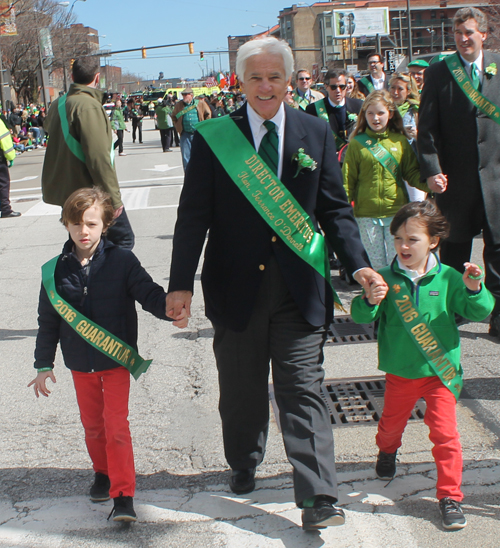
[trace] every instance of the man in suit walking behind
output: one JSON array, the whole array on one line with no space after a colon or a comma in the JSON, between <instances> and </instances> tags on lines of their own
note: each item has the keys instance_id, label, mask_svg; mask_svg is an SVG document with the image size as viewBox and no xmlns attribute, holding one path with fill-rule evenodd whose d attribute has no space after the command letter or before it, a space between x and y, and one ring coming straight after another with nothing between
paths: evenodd
<instances>
[{"instance_id":1,"label":"man in suit walking behind","mask_svg":"<svg viewBox=\"0 0 500 548\"><path fill-rule=\"evenodd\" d=\"M357 117L361 109L363 102L359 99L346 98L347 78L347 72L342 70L337 71L328 71L325 78L325 82L328 92L328 97L314 103L306 108L307 113L321 118L329 122L332 131L335 138L335 143L338 151L346 145L350 134L354 129L356 125Z\"/></svg>"},{"instance_id":2,"label":"man in suit walking behind","mask_svg":"<svg viewBox=\"0 0 500 548\"><path fill-rule=\"evenodd\" d=\"M470 261L473 238L482 232L484 243L485 284L495 297L496 303L490 322L490 334L500 338L500 159L498 152L500 141L500 74L500 55L482 49L487 36L488 24L486 14L475 8L461 8L454 16L454 32L457 52L425 70L425 79L419 111L418 142L421 172L431 190L437 194L437 205L450 223L450 237L441 244L441 261L463 272L465 262Z\"/></svg>"},{"instance_id":3,"label":"man in suit walking behind","mask_svg":"<svg viewBox=\"0 0 500 548\"><path fill-rule=\"evenodd\" d=\"M214 349L219 375L220 409L226 458L232 470L229 486L236 495L252 492L255 486L255 469L263 461L269 422L268 380L270 360L286 453L294 471L295 502L302 510L303 529L312 530L345 523L344 511L334 506L338 498L334 462L333 434L326 406L319 393L324 376L322 350L333 312L334 296L318 222L349 272L367 289L385 283L371 268L359 237L357 226L342 186L342 176L334 152L334 139L326 123L283 104L293 70L293 53L286 42L269 37L248 42L238 50L237 73L248 102L231 115L197 124L192 151L197 161L188 163L174 235L167 313L171 317L178 317L184 309L189 313L195 274L207 231L209 235L203 264L202 281L207 316L215 326Z\"/></svg>"}]
</instances>

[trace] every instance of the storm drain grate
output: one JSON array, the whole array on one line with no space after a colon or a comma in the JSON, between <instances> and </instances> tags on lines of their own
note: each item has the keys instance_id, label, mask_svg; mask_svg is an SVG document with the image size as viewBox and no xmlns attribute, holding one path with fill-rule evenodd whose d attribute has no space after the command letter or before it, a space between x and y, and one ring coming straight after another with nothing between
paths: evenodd
<instances>
[{"instance_id":1,"label":"storm drain grate","mask_svg":"<svg viewBox=\"0 0 500 548\"><path fill-rule=\"evenodd\" d=\"M353 322L351 316L339 316L334 318L333 322L329 327L326 340L325 345L340 344L356 344L376 341L374 333L374 324L358 324Z\"/></svg>"},{"instance_id":2,"label":"storm drain grate","mask_svg":"<svg viewBox=\"0 0 500 548\"><path fill-rule=\"evenodd\" d=\"M343 427L361 425L372 425L378 423L382 414L384 401L385 383L385 377L373 377L369 378L362 378L340 379L336 380L328 379L324 381L321 387L321 394L329 411L332 427ZM418 400L408 420L417 421L423 420L426 407L424 400ZM279 428L279 414L272 385L270 385L270 397L276 421Z\"/></svg>"}]
</instances>

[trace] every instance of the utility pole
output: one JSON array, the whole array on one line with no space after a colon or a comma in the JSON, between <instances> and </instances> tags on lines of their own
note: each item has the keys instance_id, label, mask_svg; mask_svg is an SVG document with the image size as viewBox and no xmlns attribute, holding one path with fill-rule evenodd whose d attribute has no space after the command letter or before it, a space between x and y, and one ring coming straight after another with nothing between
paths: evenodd
<instances>
[{"instance_id":1,"label":"utility pole","mask_svg":"<svg viewBox=\"0 0 500 548\"><path fill-rule=\"evenodd\" d=\"M410 0L407 0L407 10L408 32L408 52L409 62L413 61L412 60L412 38L411 17L411 11Z\"/></svg>"}]
</instances>

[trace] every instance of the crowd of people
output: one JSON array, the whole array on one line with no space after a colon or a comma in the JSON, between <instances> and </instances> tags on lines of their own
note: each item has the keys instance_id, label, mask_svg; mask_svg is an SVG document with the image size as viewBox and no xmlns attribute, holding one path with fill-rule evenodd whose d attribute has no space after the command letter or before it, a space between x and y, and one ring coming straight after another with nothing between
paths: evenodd
<instances>
[{"instance_id":1,"label":"crowd of people","mask_svg":"<svg viewBox=\"0 0 500 548\"><path fill-rule=\"evenodd\" d=\"M393 479L405 424L417 399L424 397L437 474L437 499L444 529L459 530L468 524L461 507L462 455L456 420L456 402L463 386L458 325L464 318L479 322L490 315L490 335L500 337L500 231L497 146L500 128L494 113L500 111L500 88L495 81L500 56L482 49L488 27L485 15L474 7L457 10L454 21L457 52L429 66L420 59L408 65L408 72L385 74L380 53L368 55L369 75L358 81L340 68L327 72L323 92L311 89L311 72L302 68L295 72L295 88L291 87L294 59L289 44L268 36L245 43L238 51L236 69L242 91L195 98L192 88L183 89L179 101L170 95L154 108L164 152L169 152L178 133L185 175L174 234L168 291L155 284L131 252L135 239L122 202L110 149L115 132L115 147L122 151L125 119L132 119L133 139L142 141L141 121L152 108L117 101L110 120L103 113L97 62L91 58L77 59L72 66L74 85L51 109L43 125L50 135L42 177L43 200L63 207L62 221L70 235L61 255L45 266L40 301L34 385L36 395L48 396L47 379L54 381L54 353L60 339L65 363L72 371L88 447L96 477L89 494L94 503L114 498L113 517L119 521L134 521L135 472L128 420L129 374L138 357L135 300L156 316L182 328L188 324L199 259L204 249L202 281L206 313L214 327L214 353L218 372L224 451L231 470L228 487L238 496L254 491L256 470L264 458L269 423L268 378L271 367L286 454L293 468L295 502L302 511L302 529L311 531L345 523L345 513L339 508L332 428L321 390L323 349L335 307L340 304L331 284L327 245L363 292L353 300L352 317L357 322L378 321L379 369L386 373L385 405L375 441L378 451L374 472L381 479ZM470 262L472 239L483 232L486 278L481 267Z\"/></svg>"}]
</instances>

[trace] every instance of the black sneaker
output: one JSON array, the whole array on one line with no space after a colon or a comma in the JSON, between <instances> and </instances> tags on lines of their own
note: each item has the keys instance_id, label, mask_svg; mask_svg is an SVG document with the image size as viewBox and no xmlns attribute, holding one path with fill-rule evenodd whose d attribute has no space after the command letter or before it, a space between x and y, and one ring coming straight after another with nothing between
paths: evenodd
<instances>
[{"instance_id":1,"label":"black sneaker","mask_svg":"<svg viewBox=\"0 0 500 548\"><path fill-rule=\"evenodd\" d=\"M377 458L376 471L377 477L382 480L390 480L394 478L396 471L396 459L397 451L393 453L386 453L380 450Z\"/></svg>"},{"instance_id":2,"label":"black sneaker","mask_svg":"<svg viewBox=\"0 0 500 548\"><path fill-rule=\"evenodd\" d=\"M451 531L458 529L462 529L468 524L459 502L447 497L439 501L439 508L441 511L441 515L443 519L443 527Z\"/></svg>"},{"instance_id":3,"label":"black sneaker","mask_svg":"<svg viewBox=\"0 0 500 548\"><path fill-rule=\"evenodd\" d=\"M137 517L133 505L133 497L129 496L122 496L120 493L120 497L114 498L114 505L112 510L107 519L109 520L113 514L113 521L132 522L137 521Z\"/></svg>"},{"instance_id":4,"label":"black sneaker","mask_svg":"<svg viewBox=\"0 0 500 548\"><path fill-rule=\"evenodd\" d=\"M110 487L110 481L108 476L104 474L97 472L95 476L94 482L90 489L90 500L93 502L101 502L106 501L110 499L109 491Z\"/></svg>"},{"instance_id":5,"label":"black sneaker","mask_svg":"<svg viewBox=\"0 0 500 548\"><path fill-rule=\"evenodd\" d=\"M464 515L459 502L453 499L447 497L440 500L439 505L442 517L442 524L445 529L450 530L457 530L466 527L467 521Z\"/></svg>"}]
</instances>

